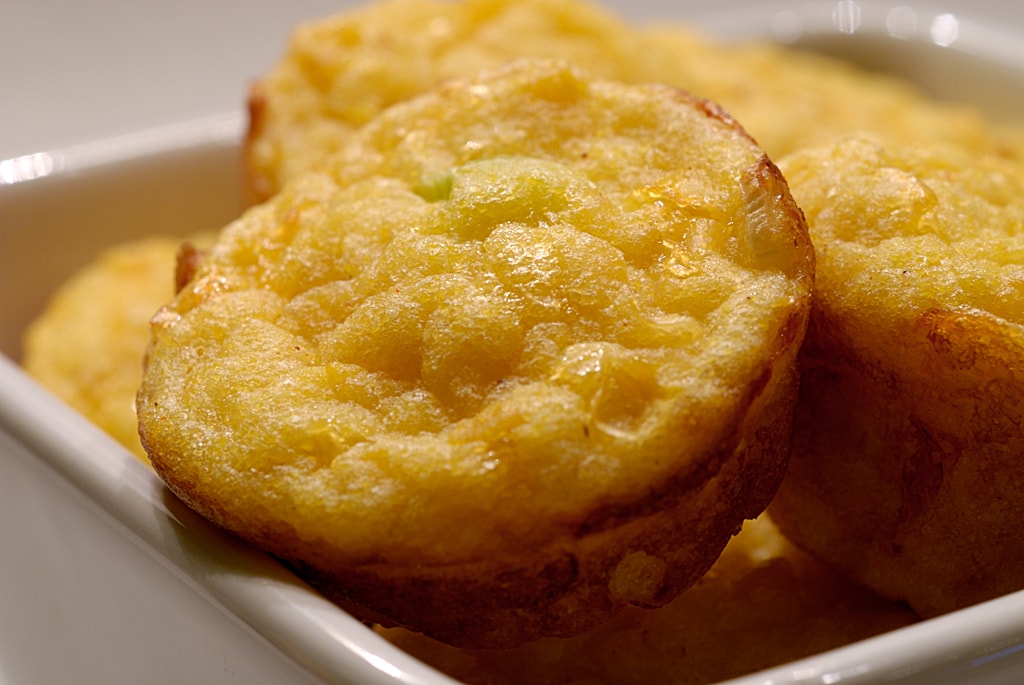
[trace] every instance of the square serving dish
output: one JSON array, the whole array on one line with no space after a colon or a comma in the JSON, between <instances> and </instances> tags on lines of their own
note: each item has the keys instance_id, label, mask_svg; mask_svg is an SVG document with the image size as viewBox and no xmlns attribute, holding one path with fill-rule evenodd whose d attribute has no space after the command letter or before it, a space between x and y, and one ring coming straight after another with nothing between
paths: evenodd
<instances>
[{"instance_id":1,"label":"square serving dish","mask_svg":"<svg viewBox=\"0 0 1024 685\"><path fill-rule=\"evenodd\" d=\"M70 149L0 161L0 654L0 685L33 685L37 683L365 683L373 685L451 685L454 681L407 655L316 594L278 564L208 525L171 496L154 474L117 443L28 378L18 367L21 333L60 282L105 247L147 233L183 233L222 226L242 209L239 144L245 120L235 113ZM917 14L918 36L893 33L893 9L839 3L782 8L762 5L741 14L708 18L702 23L724 34L774 36L908 75L939 96L975 102L996 117L1024 120L1024 101L1003 97L1024 85L1024 32L924 11ZM818 683L1024 683L1024 591L959 612L731 682L735 685ZM945 45L935 35L942 22L956 21L957 40ZM855 31L836 12L859 8Z\"/></svg>"}]
</instances>

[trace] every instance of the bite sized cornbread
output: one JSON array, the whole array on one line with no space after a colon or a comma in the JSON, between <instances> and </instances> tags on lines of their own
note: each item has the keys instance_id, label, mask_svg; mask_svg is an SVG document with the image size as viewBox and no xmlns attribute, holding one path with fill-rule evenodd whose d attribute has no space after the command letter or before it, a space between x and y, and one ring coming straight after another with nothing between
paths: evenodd
<instances>
[{"instance_id":1,"label":"bite sized cornbread","mask_svg":"<svg viewBox=\"0 0 1024 685\"><path fill-rule=\"evenodd\" d=\"M808 220L818 254L817 290L802 360L802 385L790 472L773 505L772 516L791 539L880 593L906 601L923 616L934 616L1024 587L1024 460L1024 166L958 148L881 147L860 139L789 156L783 167Z\"/></svg>"},{"instance_id":2,"label":"bite sized cornbread","mask_svg":"<svg viewBox=\"0 0 1024 685\"><path fill-rule=\"evenodd\" d=\"M246 146L249 184L254 198L265 199L278 190L284 182L337 150L351 134L385 108L430 89L447 79L469 77L481 69L493 68L519 57L565 58L612 79L632 81L647 70L640 67L650 53L623 23L596 5L570 0L386 0L366 4L296 27L280 60L254 85L249 96L250 122Z\"/></svg>"},{"instance_id":3,"label":"bite sized cornbread","mask_svg":"<svg viewBox=\"0 0 1024 685\"><path fill-rule=\"evenodd\" d=\"M138 405L143 445L172 490L200 513L286 561L317 588L366 618L403 625L456 644L493 647L582 631L625 605L661 606L702 576L744 519L759 515L786 469L796 360L808 312L814 259L803 220L776 168L740 127L715 106L665 85L633 86L598 80L562 62L523 61L397 105L363 128L320 172L305 175L225 229L189 284L156 318Z\"/></svg>"},{"instance_id":4,"label":"bite sized cornbread","mask_svg":"<svg viewBox=\"0 0 1024 685\"><path fill-rule=\"evenodd\" d=\"M905 605L883 600L788 542L765 514L746 523L705 576L670 604L655 610L629 608L589 631L568 639L545 638L510 650L470 650L456 648L398 628L378 630L387 640L467 685L562 685L569 682L591 685L709 685L803 658L917 622L917 618Z\"/></svg>"},{"instance_id":5,"label":"bite sized cornbread","mask_svg":"<svg viewBox=\"0 0 1024 685\"><path fill-rule=\"evenodd\" d=\"M139 437L134 398L142 377L142 359L150 337L149 322L154 313L173 296L175 289L175 262L182 239L168 236L153 236L109 248L67 280L55 294L45 309L27 329L23 339L24 354L22 363L27 372L51 391L107 432L141 459L146 459Z\"/></svg>"}]
</instances>

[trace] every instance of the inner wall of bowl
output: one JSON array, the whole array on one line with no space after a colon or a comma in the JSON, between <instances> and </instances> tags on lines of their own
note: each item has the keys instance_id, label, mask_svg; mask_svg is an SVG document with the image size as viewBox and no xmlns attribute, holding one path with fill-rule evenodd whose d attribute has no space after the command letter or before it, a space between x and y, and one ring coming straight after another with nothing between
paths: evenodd
<instances>
[{"instance_id":1,"label":"inner wall of bowl","mask_svg":"<svg viewBox=\"0 0 1024 685\"><path fill-rule=\"evenodd\" d=\"M21 339L25 328L44 307L53 293L73 272L96 257L103 248L144 236L163 234L179 236L219 228L238 215L242 208L241 159L236 141L179 141L171 136L163 148L136 154L117 154L116 145L92 145L85 155L56 152L45 155L56 170L49 175L0 186L0 352L17 362L21 357Z\"/></svg>"},{"instance_id":2,"label":"inner wall of bowl","mask_svg":"<svg viewBox=\"0 0 1024 685\"><path fill-rule=\"evenodd\" d=\"M803 34L791 43L792 47L836 57L859 65L869 70L884 72L901 77L916 84L932 97L943 101L969 103L977 107L997 122L1024 122L1024 98L1009 96L1024 86L1024 64L1009 64L920 38L903 40L879 33L851 33Z\"/></svg>"},{"instance_id":3,"label":"inner wall of bowl","mask_svg":"<svg viewBox=\"0 0 1024 685\"><path fill-rule=\"evenodd\" d=\"M695 18L696 23L713 35L735 41L768 39L800 49L837 57L870 69L903 77L937 99L972 104L998 122L1024 121L1024 99L1008 95L1017 92L1024 81L1024 25L1007 22L1000 23L966 3L927 4L914 1L894 3L881 0L853 0L792 2L768 0L737 9L709 10Z\"/></svg>"}]
</instances>

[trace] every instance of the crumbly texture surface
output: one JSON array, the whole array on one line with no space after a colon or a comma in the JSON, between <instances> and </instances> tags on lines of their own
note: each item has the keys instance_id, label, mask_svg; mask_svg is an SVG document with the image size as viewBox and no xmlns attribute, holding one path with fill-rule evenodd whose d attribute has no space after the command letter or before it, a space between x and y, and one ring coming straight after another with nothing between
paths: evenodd
<instances>
[{"instance_id":1,"label":"crumbly texture surface","mask_svg":"<svg viewBox=\"0 0 1024 685\"><path fill-rule=\"evenodd\" d=\"M1022 463L1024 404L1024 170L1019 163L943 146L884 148L861 139L803 152L784 160L784 168L810 224L819 259L815 303L802 361L802 386L791 471L773 506L773 515L790 538L887 596L904 599L923 615L939 614L1024 587L1024 544L1018 530L1024 515L1024 469Z\"/></svg>"},{"instance_id":2,"label":"crumbly texture surface","mask_svg":"<svg viewBox=\"0 0 1024 685\"><path fill-rule=\"evenodd\" d=\"M663 22L655 26L632 24L593 3L570 0L387 0L364 5L296 28L281 59L255 84L250 96L250 129L246 146L249 184L255 198L265 199L278 190L284 182L333 153L355 131L387 106L400 102L452 78L461 78L522 56L567 59L609 79L635 83L662 82L680 87L720 104L743 124L773 158L854 133L869 133L886 141L944 141L1018 157L1024 149L1019 138L1003 134L970 106L936 102L903 80L859 69L843 61L763 43L733 44L713 41L687 26Z\"/></svg>"},{"instance_id":3,"label":"crumbly texture surface","mask_svg":"<svg viewBox=\"0 0 1024 685\"><path fill-rule=\"evenodd\" d=\"M716 683L810 656L916 622L916 616L904 605L878 598L786 540L766 515L747 522L706 575L672 603L655 610L628 608L605 624L569 639L544 639L510 650L467 650L454 648L402 629L380 629L382 636L420 659L468 685L556 685L573 682L582 685L646 685L652 683L699 685Z\"/></svg>"},{"instance_id":4,"label":"crumbly texture surface","mask_svg":"<svg viewBox=\"0 0 1024 685\"><path fill-rule=\"evenodd\" d=\"M147 460L138 436L138 424L134 406L134 398L142 377L143 355L150 336L149 321L153 314L173 296L175 259L181 238L155 236L109 248L65 282L25 333L23 366L36 380L107 432L142 460Z\"/></svg>"},{"instance_id":5,"label":"crumbly texture surface","mask_svg":"<svg viewBox=\"0 0 1024 685\"><path fill-rule=\"evenodd\" d=\"M251 125L247 147L250 186L256 198L269 198L286 180L311 167L343 145L351 134L387 107L435 87L447 79L468 77L482 69L494 68L519 57L564 58L610 79L633 81L649 50L615 18L595 5L568 0L469 0L463 3L440 0L387 0L368 4L295 28L286 51L271 70L257 82L250 95Z\"/></svg>"},{"instance_id":6,"label":"crumbly texture surface","mask_svg":"<svg viewBox=\"0 0 1024 685\"><path fill-rule=\"evenodd\" d=\"M713 105L666 86L633 87L596 79L561 62L527 61L440 89L391 109L369 125L320 172L304 176L224 230L191 283L157 316L138 408L143 439L154 465L180 496L207 516L290 561L316 585L387 614L406 610L418 588L445 586L432 596L476 610L471 627L455 606L434 607L430 631L456 640L520 640L542 633L575 632L621 603L662 604L705 571L738 525L765 505L784 469L795 355L808 309L814 258L801 217L774 165L739 127Z\"/></svg>"}]
</instances>

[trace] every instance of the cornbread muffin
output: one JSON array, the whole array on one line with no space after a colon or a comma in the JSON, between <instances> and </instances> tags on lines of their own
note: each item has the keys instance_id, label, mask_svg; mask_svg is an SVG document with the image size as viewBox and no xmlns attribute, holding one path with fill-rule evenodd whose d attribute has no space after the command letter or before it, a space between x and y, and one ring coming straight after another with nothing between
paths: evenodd
<instances>
[{"instance_id":1,"label":"cornbread muffin","mask_svg":"<svg viewBox=\"0 0 1024 685\"><path fill-rule=\"evenodd\" d=\"M795 361L810 305L813 255L802 217L775 166L737 124L714 105L664 85L631 86L600 80L561 62L527 60L440 89L392 107L356 133L321 172L306 174L223 230L191 282L156 317L137 406L143 443L157 471L183 500L206 517L284 560L322 592L365 618L405 626L462 646L506 647L539 637L577 634L626 605L662 606L703 575L744 520L760 514L785 471L796 376Z\"/></svg>"},{"instance_id":2,"label":"cornbread muffin","mask_svg":"<svg viewBox=\"0 0 1024 685\"><path fill-rule=\"evenodd\" d=\"M287 180L337 150L351 134L385 108L429 89L450 78L469 77L481 69L493 68L518 57L564 58L611 79L634 81L647 70L639 66L647 60L648 50L619 20L596 6L571 0L386 0L370 3L295 28L286 52L274 67L255 84L249 96L250 126L246 147L250 188L255 199L269 198Z\"/></svg>"},{"instance_id":3,"label":"cornbread muffin","mask_svg":"<svg viewBox=\"0 0 1024 685\"><path fill-rule=\"evenodd\" d=\"M1024 587L1024 460L1024 180L1022 165L955 148L881 147L859 139L800 153L786 159L783 167L809 223L819 256L816 296L802 362L802 388L790 471L771 512L783 532L794 541L885 596L905 600L923 616L934 616Z\"/></svg>"},{"instance_id":4,"label":"cornbread muffin","mask_svg":"<svg viewBox=\"0 0 1024 685\"><path fill-rule=\"evenodd\" d=\"M520 56L556 57L572 61L605 78L637 83L664 81L722 105L749 131L773 158L855 133L870 133L884 140L944 141L1021 157L1021 141L1001 134L975 110L963 104L938 103L899 78L863 70L837 59L802 52L768 43L734 44L715 41L684 25L662 22L655 26L632 24L593 3L570 0L380 0L296 28L283 56L253 87L249 97L250 123L246 146L249 185L255 200L267 199L287 180L333 153L356 130L381 110L451 78L468 77L483 68L492 68Z\"/></svg>"},{"instance_id":5,"label":"cornbread muffin","mask_svg":"<svg viewBox=\"0 0 1024 685\"><path fill-rule=\"evenodd\" d=\"M655 611L629 608L594 629L569 639L543 639L509 650L467 650L455 648L398 628L379 631L385 638L423 661L469 685L560 685L566 683L593 685L707 685L797 660L914 623L918 618L904 605L880 599L785 540L767 515L746 523L708 573L673 602Z\"/></svg>"},{"instance_id":6,"label":"cornbread muffin","mask_svg":"<svg viewBox=\"0 0 1024 685\"><path fill-rule=\"evenodd\" d=\"M142 377L142 358L150 336L149 322L154 313L172 297L175 289L175 262L182 239L168 236L153 236L110 248L66 281L25 332L23 366L30 375L145 461L145 453L139 440L134 398Z\"/></svg>"}]
</instances>

